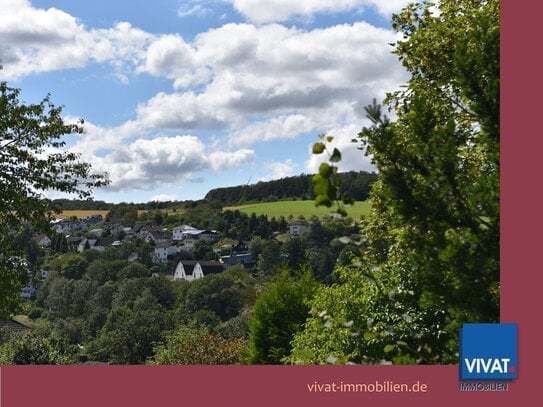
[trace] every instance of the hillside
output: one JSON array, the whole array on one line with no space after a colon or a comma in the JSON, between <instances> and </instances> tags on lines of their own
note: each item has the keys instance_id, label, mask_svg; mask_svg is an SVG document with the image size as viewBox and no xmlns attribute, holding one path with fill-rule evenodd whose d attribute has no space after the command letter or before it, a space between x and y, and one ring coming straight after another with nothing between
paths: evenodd
<instances>
[{"instance_id":1,"label":"hillside","mask_svg":"<svg viewBox=\"0 0 543 407\"><path fill-rule=\"evenodd\" d=\"M303 174L298 176L288 177L277 180L269 181L248 185L243 185L213 189L206 194L205 200L210 201L218 201L224 206L228 206L241 205L249 203L264 202L272 202L280 200L309 200L314 199L312 180L312 174ZM347 192L358 201L363 201L368 198L372 183L377 179L377 175L374 173L352 171L339 174L342 192Z\"/></svg>"},{"instance_id":2,"label":"hillside","mask_svg":"<svg viewBox=\"0 0 543 407\"><path fill-rule=\"evenodd\" d=\"M316 216L322 218L329 214L333 208L319 207L315 206L314 201L307 200L301 201L287 201L267 202L226 207L222 210L238 210L249 215L254 213L258 216L265 215L269 218L273 217L278 218L283 217L287 220L291 215L294 219L302 216L307 219L312 216ZM369 213L370 205L370 200L358 201L353 206L346 208L350 218L358 218L361 216L365 216Z\"/></svg>"}]
</instances>

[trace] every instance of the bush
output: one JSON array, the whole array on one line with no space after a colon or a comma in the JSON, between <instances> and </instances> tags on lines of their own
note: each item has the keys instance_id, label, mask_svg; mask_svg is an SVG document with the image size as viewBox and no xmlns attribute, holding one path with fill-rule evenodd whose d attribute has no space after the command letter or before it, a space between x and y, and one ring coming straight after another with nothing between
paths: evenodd
<instances>
[{"instance_id":1,"label":"bush","mask_svg":"<svg viewBox=\"0 0 543 407\"><path fill-rule=\"evenodd\" d=\"M290 354L291 347L290 343L297 332L301 330L310 309L307 304L313 295L318 285L310 273L306 272L302 277L297 279L290 277L284 272L256 301L250 323L250 344L249 363L254 364L282 364L282 359Z\"/></svg>"},{"instance_id":2,"label":"bush","mask_svg":"<svg viewBox=\"0 0 543 407\"><path fill-rule=\"evenodd\" d=\"M182 325L175 331L167 337L166 344L158 346L155 350L155 356L147 362L150 364L165 365L183 364L181 365L220 365L239 364L243 354L247 346L246 340L237 338L235 339L226 339L217 334L209 333L204 327L198 327Z\"/></svg>"}]
</instances>

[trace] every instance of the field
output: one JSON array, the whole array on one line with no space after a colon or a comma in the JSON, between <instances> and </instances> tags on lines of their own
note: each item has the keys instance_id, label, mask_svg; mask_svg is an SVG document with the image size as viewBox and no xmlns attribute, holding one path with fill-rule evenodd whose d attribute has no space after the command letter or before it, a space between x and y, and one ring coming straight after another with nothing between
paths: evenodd
<instances>
[{"instance_id":1,"label":"field","mask_svg":"<svg viewBox=\"0 0 543 407\"><path fill-rule=\"evenodd\" d=\"M254 213L257 215L265 214L269 218L274 217L278 218L282 216L287 219L290 216L297 218L302 215L306 218L310 218L311 216L324 217L331 212L334 208L319 207L315 207L313 200L305 200L303 201L283 201L264 203L250 204L223 208L223 210L237 210L249 214ZM347 207L346 209L350 217L357 218L368 214L370 207L369 201L358 201L351 207Z\"/></svg>"},{"instance_id":2,"label":"field","mask_svg":"<svg viewBox=\"0 0 543 407\"><path fill-rule=\"evenodd\" d=\"M180 214L182 214L186 211L183 209L177 209L165 208L163 209L159 209L160 212L165 215ZM138 217L139 216L143 215L149 212L153 212L158 211L155 209L146 209L142 210L137 210Z\"/></svg>"},{"instance_id":3,"label":"field","mask_svg":"<svg viewBox=\"0 0 543 407\"><path fill-rule=\"evenodd\" d=\"M105 218L109 211L107 210L66 210L59 213L61 214L55 215L59 218L64 219L68 219L72 217L77 217L75 218L83 219L90 216L96 215L100 215Z\"/></svg>"}]
</instances>

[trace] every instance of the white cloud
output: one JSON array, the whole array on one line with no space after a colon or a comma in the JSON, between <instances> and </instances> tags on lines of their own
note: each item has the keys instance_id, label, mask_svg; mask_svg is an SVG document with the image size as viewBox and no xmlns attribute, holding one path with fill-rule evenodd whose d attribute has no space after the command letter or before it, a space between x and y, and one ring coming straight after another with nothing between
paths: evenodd
<instances>
[{"instance_id":1,"label":"white cloud","mask_svg":"<svg viewBox=\"0 0 543 407\"><path fill-rule=\"evenodd\" d=\"M138 139L127 145L121 145L109 152L104 156L93 156L91 161L94 170L101 172L106 171L110 176L111 184L107 189L116 191L129 189L142 190L151 190L163 185L169 185L188 180L195 173L207 170L221 171L239 166L251 161L254 157L254 151L245 149L228 152L222 151L208 151L204 143L195 136L183 135L184 136L167 137L161 136L150 139Z\"/></svg>"},{"instance_id":2,"label":"white cloud","mask_svg":"<svg viewBox=\"0 0 543 407\"><path fill-rule=\"evenodd\" d=\"M283 178L290 176L295 175L296 163L291 159L287 159L286 161L280 162L268 162L264 163L264 167L267 173L267 175L259 179L259 181L266 181Z\"/></svg>"},{"instance_id":3,"label":"white cloud","mask_svg":"<svg viewBox=\"0 0 543 407\"><path fill-rule=\"evenodd\" d=\"M409 3L409 0L299 0L295 1L287 0L230 0L234 8L249 20L258 23L268 23L288 20L291 16L301 16L307 18L316 13L330 13L342 11L354 10L367 7L375 7L378 12L384 15L389 15L393 12L396 12Z\"/></svg>"},{"instance_id":4,"label":"white cloud","mask_svg":"<svg viewBox=\"0 0 543 407\"><path fill-rule=\"evenodd\" d=\"M331 153L335 147L342 153L342 160L336 164L340 172L353 171L376 171L375 167L371 163L371 158L366 156L362 150L359 150L360 144L350 142L355 137L361 129L355 125L351 125L340 128L334 129L326 133L327 136L334 136L333 142L327 144L327 148ZM306 170L310 173L317 173L319 166L322 162L328 162L328 155L325 153L319 155L311 154L311 145L308 149L310 156L305 164Z\"/></svg>"},{"instance_id":5,"label":"white cloud","mask_svg":"<svg viewBox=\"0 0 543 407\"><path fill-rule=\"evenodd\" d=\"M372 97L382 97L385 92L395 88L404 78L404 72L387 43L395 41L395 35L390 31L377 28L362 22L308 31L288 28L275 24L258 27L248 24L228 24L199 35L191 44L176 36L165 36L155 41L148 49L145 62L138 70L172 79L176 87L202 85L197 91L193 89L168 94L163 92L138 107L138 118L144 125L157 128L190 129L209 127L232 129L238 144L248 144L256 139L271 140L275 138L293 137L316 128L312 122L325 115L338 104L348 104L352 108L361 103L369 103ZM332 119L327 128L337 125L339 121ZM257 117L260 122L248 120Z\"/></svg>"},{"instance_id":6,"label":"white cloud","mask_svg":"<svg viewBox=\"0 0 543 407\"><path fill-rule=\"evenodd\" d=\"M150 201L159 202L163 202L174 201L179 200L177 199L179 198L174 195L162 194L157 194L159 195L155 195L150 198Z\"/></svg>"},{"instance_id":7,"label":"white cloud","mask_svg":"<svg viewBox=\"0 0 543 407\"><path fill-rule=\"evenodd\" d=\"M138 119L144 126L161 129L188 129L203 128L207 127L216 128L224 127L229 120L209 94L196 94L191 92L168 94L161 92L149 100L147 103L139 105L137 109Z\"/></svg>"},{"instance_id":8,"label":"white cloud","mask_svg":"<svg viewBox=\"0 0 543 407\"><path fill-rule=\"evenodd\" d=\"M325 109L316 108L302 109L297 114L275 116L265 120L261 120L250 124L238 130L231 132L228 137L229 143L234 146L245 145L250 145L259 142L273 141L279 139L292 139L304 134L313 133L314 136L321 133L325 133L335 128L351 124L361 123L362 105L370 104L370 99L361 97L357 102L336 102Z\"/></svg>"},{"instance_id":9,"label":"white cloud","mask_svg":"<svg viewBox=\"0 0 543 407\"><path fill-rule=\"evenodd\" d=\"M0 0L1 11L0 18L0 41L3 45L0 51L0 57L4 68L0 73L3 79L16 79L34 73L73 68L83 67L91 60L112 64L118 77L126 78L125 71L130 71L140 64L152 35L133 27L128 23L122 22L109 29L87 30L76 18L65 12L54 8L44 9L34 8L28 0Z\"/></svg>"},{"instance_id":10,"label":"white cloud","mask_svg":"<svg viewBox=\"0 0 543 407\"><path fill-rule=\"evenodd\" d=\"M193 1L188 4L184 4L179 8L177 13L179 17L185 17L196 16L202 18L213 13L212 9L201 5L202 4L195 4Z\"/></svg>"},{"instance_id":11,"label":"white cloud","mask_svg":"<svg viewBox=\"0 0 543 407\"><path fill-rule=\"evenodd\" d=\"M195 50L178 35L165 35L152 42L146 52L145 62L138 67L138 72L146 72L158 77L166 77L175 81L173 87L178 88L197 85L195 84L208 81L209 71L205 66L200 66L195 63Z\"/></svg>"}]
</instances>

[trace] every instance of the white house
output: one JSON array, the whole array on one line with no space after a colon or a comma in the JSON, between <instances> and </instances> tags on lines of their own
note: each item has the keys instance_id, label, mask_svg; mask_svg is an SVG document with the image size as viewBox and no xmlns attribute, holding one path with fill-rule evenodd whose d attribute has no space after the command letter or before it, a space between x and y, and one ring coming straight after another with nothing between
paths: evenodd
<instances>
[{"instance_id":1,"label":"white house","mask_svg":"<svg viewBox=\"0 0 543 407\"><path fill-rule=\"evenodd\" d=\"M303 220L299 220L293 222L288 225L288 233L292 235L298 235L302 233L309 228L309 224L307 221Z\"/></svg>"},{"instance_id":2,"label":"white house","mask_svg":"<svg viewBox=\"0 0 543 407\"><path fill-rule=\"evenodd\" d=\"M182 225L180 226L172 229L172 240L176 241L183 240L183 232L189 230L195 230L197 229L193 227L188 225Z\"/></svg>"},{"instance_id":3,"label":"white house","mask_svg":"<svg viewBox=\"0 0 543 407\"><path fill-rule=\"evenodd\" d=\"M201 278L207 275L221 272L225 270L225 265L219 262L215 261L197 261L181 260L178 264L176 268L174 273L173 280L183 280L192 281L196 279Z\"/></svg>"},{"instance_id":4,"label":"white house","mask_svg":"<svg viewBox=\"0 0 543 407\"><path fill-rule=\"evenodd\" d=\"M167 262L168 257L179 252L179 248L177 246L167 243L163 243L155 245L152 255L152 262L156 263Z\"/></svg>"}]
</instances>

